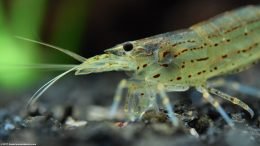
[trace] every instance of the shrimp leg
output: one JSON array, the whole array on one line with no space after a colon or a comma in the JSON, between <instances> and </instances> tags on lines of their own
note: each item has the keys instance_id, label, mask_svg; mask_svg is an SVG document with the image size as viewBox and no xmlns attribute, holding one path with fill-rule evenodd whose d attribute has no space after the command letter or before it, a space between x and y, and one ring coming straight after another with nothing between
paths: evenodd
<instances>
[{"instance_id":1,"label":"shrimp leg","mask_svg":"<svg viewBox=\"0 0 260 146\"><path fill-rule=\"evenodd\" d=\"M213 98L210 94L207 88L205 88L201 86L196 88L198 92L202 93L204 99L210 103L215 109L216 107L216 109L224 119L230 127L234 127L234 124L232 120L227 114L221 106L218 101Z\"/></svg>"},{"instance_id":2,"label":"shrimp leg","mask_svg":"<svg viewBox=\"0 0 260 146\"><path fill-rule=\"evenodd\" d=\"M166 93L164 85L160 84L159 83L158 88L159 96L161 99L164 106L165 106L168 113L168 115L171 121L174 126L178 127L179 123L178 118L175 116L173 111L174 107L175 106L171 105L169 98Z\"/></svg>"},{"instance_id":3,"label":"shrimp leg","mask_svg":"<svg viewBox=\"0 0 260 146\"><path fill-rule=\"evenodd\" d=\"M116 112L122 99L123 90L126 88L127 88L128 84L127 80L123 79L124 80L121 80L116 90L116 91L113 101L110 111L109 116L109 118L114 118L116 114Z\"/></svg>"},{"instance_id":4,"label":"shrimp leg","mask_svg":"<svg viewBox=\"0 0 260 146\"><path fill-rule=\"evenodd\" d=\"M223 86L239 92L242 93L255 97L260 98L260 90L256 88L255 88L245 85L242 84L234 81L227 81L223 79L217 79L219 80L215 80L211 82L210 81L210 86L212 87L216 87Z\"/></svg>"},{"instance_id":5,"label":"shrimp leg","mask_svg":"<svg viewBox=\"0 0 260 146\"><path fill-rule=\"evenodd\" d=\"M225 99L233 103L233 104L237 104L238 105L248 112L251 116L251 119L254 115L254 112L247 104L235 97L233 97L218 90L214 88L208 88L208 91L211 93L223 98L224 99Z\"/></svg>"}]
</instances>

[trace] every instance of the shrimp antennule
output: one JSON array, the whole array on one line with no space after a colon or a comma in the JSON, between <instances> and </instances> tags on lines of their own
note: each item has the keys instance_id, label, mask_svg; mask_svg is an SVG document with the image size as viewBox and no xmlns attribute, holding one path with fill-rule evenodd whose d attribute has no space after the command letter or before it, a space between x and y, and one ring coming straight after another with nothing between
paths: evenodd
<instances>
[{"instance_id":1,"label":"shrimp antennule","mask_svg":"<svg viewBox=\"0 0 260 146\"><path fill-rule=\"evenodd\" d=\"M56 46L41 42L29 39L24 37L18 36L16 36L16 38L27 41L42 45L48 47L58 50L68 55L77 60L81 62L83 62L87 59L75 53L68 50L57 47Z\"/></svg>"},{"instance_id":2,"label":"shrimp antennule","mask_svg":"<svg viewBox=\"0 0 260 146\"><path fill-rule=\"evenodd\" d=\"M39 89L38 89L30 99L28 102L26 107L28 108L30 105L34 104L41 95L52 85L58 80L62 77L71 72L77 69L78 65L74 67L59 75L54 78L45 84Z\"/></svg>"},{"instance_id":3,"label":"shrimp antennule","mask_svg":"<svg viewBox=\"0 0 260 146\"><path fill-rule=\"evenodd\" d=\"M73 66L73 67L61 74L57 76L45 84L39 89L38 89L30 99L27 104L27 108L32 104L36 102L39 97L51 86L58 80L62 77L71 72L78 69L79 65L72 65ZM16 38L27 41L42 45L48 47L55 49L64 53L81 62L85 62L87 59L75 53L68 50L57 47L56 46L41 42L29 39L24 37L18 36L16 36ZM55 65L43 65L39 66L35 66L35 67L42 68L55 68ZM70 65L56 65L56 67L67 68L65 67L72 66Z\"/></svg>"}]
</instances>

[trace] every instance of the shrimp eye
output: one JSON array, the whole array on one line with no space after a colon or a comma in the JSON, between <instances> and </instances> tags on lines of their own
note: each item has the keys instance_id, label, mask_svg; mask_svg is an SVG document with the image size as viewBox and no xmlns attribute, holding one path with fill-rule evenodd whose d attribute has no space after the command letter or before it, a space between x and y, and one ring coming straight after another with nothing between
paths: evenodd
<instances>
[{"instance_id":1,"label":"shrimp eye","mask_svg":"<svg viewBox=\"0 0 260 146\"><path fill-rule=\"evenodd\" d=\"M123 45L123 49L126 51L131 51L133 48L133 44L129 42L128 42Z\"/></svg>"}]
</instances>

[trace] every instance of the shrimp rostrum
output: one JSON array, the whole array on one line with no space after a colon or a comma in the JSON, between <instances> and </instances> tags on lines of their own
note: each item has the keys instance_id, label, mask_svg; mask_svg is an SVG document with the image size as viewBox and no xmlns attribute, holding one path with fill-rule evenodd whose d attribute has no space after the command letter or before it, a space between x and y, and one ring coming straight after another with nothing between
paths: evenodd
<instances>
[{"instance_id":1,"label":"shrimp rostrum","mask_svg":"<svg viewBox=\"0 0 260 146\"><path fill-rule=\"evenodd\" d=\"M173 111L173 104L172 106L166 92L181 91L185 91L192 87L196 88L198 92L202 93L202 97L216 108L219 113L230 126L234 125L231 119L212 95L216 95L233 103L238 105L246 111L253 117L255 112L245 103L237 98L229 95L209 86L208 79L217 76L234 73L242 71L255 64L260 58L260 6L249 6L231 11L220 15L186 29L179 31L170 32L138 40L126 42L115 46L106 50L104 54L98 55L91 58L87 59L67 50L62 49L51 45L23 38L22 39L48 46L63 52L83 63L74 67L51 80L42 87L34 94L29 102L30 105L35 102L43 92L64 75L75 70L75 75L83 75L87 74L111 71L128 71L133 72L132 76L128 79L124 79L120 82L116 91L110 114L111 117L115 116L118 107L123 95L123 90L127 88L126 109L132 119L138 119L147 110L153 108L158 109L157 98L161 99L164 106L173 125L178 126L178 121Z\"/></svg>"}]
</instances>

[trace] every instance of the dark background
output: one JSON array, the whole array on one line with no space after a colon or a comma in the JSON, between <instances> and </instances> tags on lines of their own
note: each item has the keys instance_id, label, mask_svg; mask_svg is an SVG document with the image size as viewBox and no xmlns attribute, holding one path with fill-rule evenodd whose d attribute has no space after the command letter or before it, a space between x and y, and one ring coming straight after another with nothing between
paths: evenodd
<instances>
[{"instance_id":1,"label":"dark background","mask_svg":"<svg viewBox=\"0 0 260 146\"><path fill-rule=\"evenodd\" d=\"M101 52L105 49L113 46L114 45L125 41L138 39L174 30L186 28L194 24L226 11L243 6L253 4L259 4L259 0L184 0L180 1L172 0L99 0L94 0L90 2L90 7L87 11L88 15L88 19L85 24L81 39L79 40L81 45L80 46L81 52L84 56L89 57ZM51 15L55 15L55 12L64 1L59 0L54 2L52 1L49 2L48 20L46 21L44 26L49 26L49 27L43 29L48 31L41 32L41 35L48 38L51 34L50 30L52 19ZM66 25L65 23L60 25ZM63 34L66 35L70 34Z\"/></svg>"}]
</instances>

